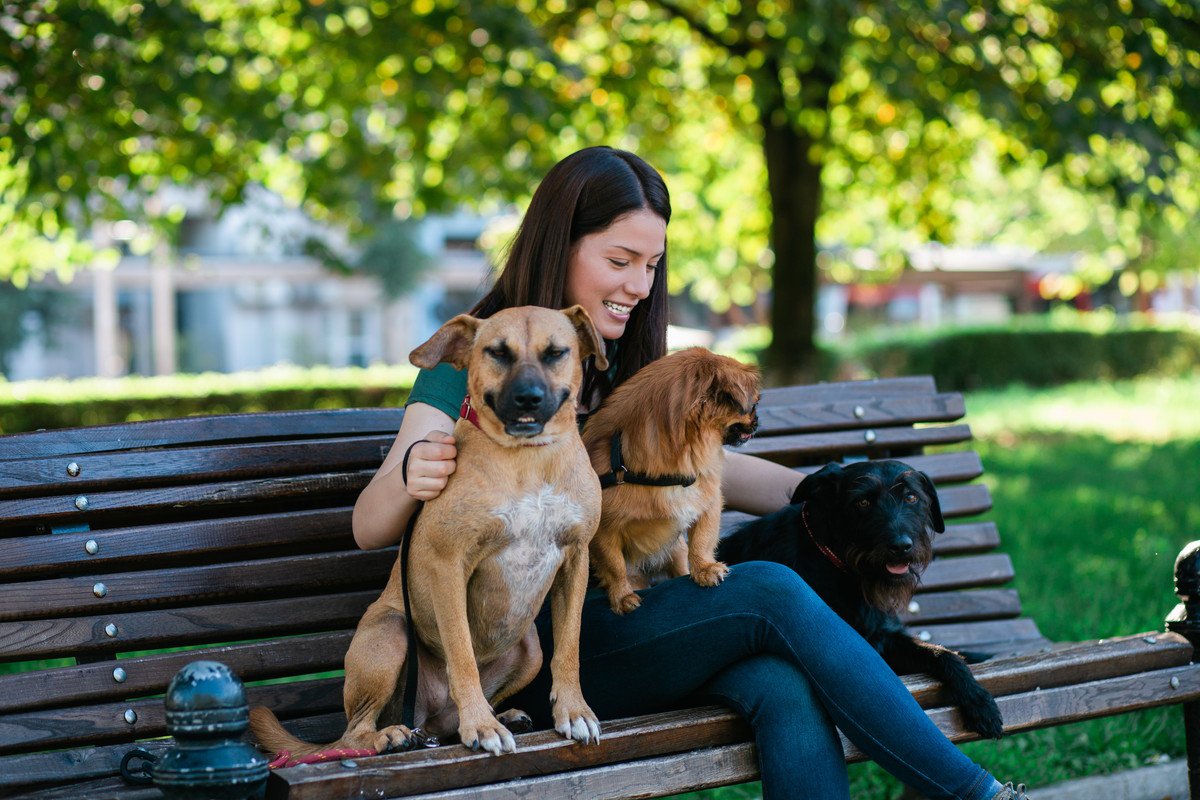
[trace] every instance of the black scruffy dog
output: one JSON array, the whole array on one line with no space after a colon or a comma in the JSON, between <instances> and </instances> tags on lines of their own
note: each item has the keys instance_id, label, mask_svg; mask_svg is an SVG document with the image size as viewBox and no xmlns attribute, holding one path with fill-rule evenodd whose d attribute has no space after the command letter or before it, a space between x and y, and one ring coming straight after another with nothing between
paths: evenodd
<instances>
[{"instance_id":1,"label":"black scruffy dog","mask_svg":"<svg viewBox=\"0 0 1200 800\"><path fill-rule=\"evenodd\" d=\"M944 532L944 523L935 489L928 476L896 460L831 464L804 478L787 508L745 524L720 542L716 557L729 565L757 559L775 561L793 569L880 653L897 674L926 673L943 683L953 704L960 708L967 727L991 739L1002 736L1002 718L994 699L976 680L963 658L952 650L916 639L906 632L897 613L907 606L932 556L932 531Z\"/></svg>"}]
</instances>

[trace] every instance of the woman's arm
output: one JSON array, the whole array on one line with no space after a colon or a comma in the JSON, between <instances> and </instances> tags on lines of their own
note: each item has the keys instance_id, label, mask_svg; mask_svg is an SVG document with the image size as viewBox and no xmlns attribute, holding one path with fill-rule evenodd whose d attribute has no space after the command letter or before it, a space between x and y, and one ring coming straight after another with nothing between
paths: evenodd
<instances>
[{"instance_id":1,"label":"woman's arm","mask_svg":"<svg viewBox=\"0 0 1200 800\"><path fill-rule=\"evenodd\" d=\"M389 546L399 541L411 516L415 513L418 501L430 500L437 496L445 486L448 477L455 470L457 453L453 436L454 420L440 410L424 403L415 402L407 407L397 437L383 463L355 503L352 520L352 529L357 546L367 550ZM402 478L402 459L410 446L423 439L429 440L416 445L409 457L407 487Z\"/></svg>"},{"instance_id":2,"label":"woman's arm","mask_svg":"<svg viewBox=\"0 0 1200 800\"><path fill-rule=\"evenodd\" d=\"M789 502L797 486L804 475L791 469L754 456L726 450L722 486L726 508L758 515L768 514L778 510Z\"/></svg>"}]
</instances>

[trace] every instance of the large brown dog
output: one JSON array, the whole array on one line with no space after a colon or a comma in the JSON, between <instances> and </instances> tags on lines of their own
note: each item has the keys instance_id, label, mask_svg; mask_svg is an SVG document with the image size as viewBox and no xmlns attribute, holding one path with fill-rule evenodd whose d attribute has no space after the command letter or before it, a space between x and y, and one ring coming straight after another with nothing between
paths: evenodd
<instances>
[{"instance_id":1,"label":"large brown dog","mask_svg":"<svg viewBox=\"0 0 1200 800\"><path fill-rule=\"evenodd\" d=\"M409 571L410 602L420 648L416 724L441 737L457 733L465 745L498 753L516 750L512 734L493 713L493 706L527 685L541 667L542 653L533 620L548 593L551 597L554 640L551 699L556 730L580 742L599 740L599 722L583 698L578 676L578 645L581 610L588 577L588 547L600 514L600 490L578 433L575 413L584 357L594 355L600 369L606 367L603 347L586 312L577 305L563 312L531 307L504 310L482 321L463 314L451 320L409 356L415 365L428 369L443 361L468 370L468 389L479 423L459 419L454 430L458 451L456 471L440 495L426 504L412 532ZM403 609L401 568L398 561L380 598L366 610L347 653L344 698L348 727L340 740L330 745L307 745L284 731L272 713L262 707L251 710L251 729L262 747L305 755L329 748L375 748L378 753L407 746L411 731L398 723L408 650ZM517 710L501 716L511 722L527 718Z\"/></svg>"},{"instance_id":2,"label":"large brown dog","mask_svg":"<svg viewBox=\"0 0 1200 800\"><path fill-rule=\"evenodd\" d=\"M614 474L617 484L604 489L601 522L590 548L592 566L616 613L625 614L641 604L628 574L665 569L672 578L689 573L700 586L715 586L727 575L727 567L715 559L722 506L721 483L724 459L722 444L744 444L757 428L758 376L755 368L697 347L665 356L647 365L614 391L587 423L583 435L593 467L601 475ZM621 464L616 466L611 453L615 435L620 448ZM660 483L694 481L687 485L654 485ZM680 536L687 532L686 549Z\"/></svg>"}]
</instances>

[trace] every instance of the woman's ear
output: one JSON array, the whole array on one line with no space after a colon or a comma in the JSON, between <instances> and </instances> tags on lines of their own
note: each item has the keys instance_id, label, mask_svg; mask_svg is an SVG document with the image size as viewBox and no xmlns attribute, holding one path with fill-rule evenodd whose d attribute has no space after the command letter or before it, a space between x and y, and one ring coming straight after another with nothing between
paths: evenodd
<instances>
[{"instance_id":1,"label":"woman's ear","mask_svg":"<svg viewBox=\"0 0 1200 800\"><path fill-rule=\"evenodd\" d=\"M606 356L604 345L589 315L581 305L575 305L562 311L571 321L576 331L580 346L580 360L594 354L596 367L601 370L607 370L609 366Z\"/></svg>"},{"instance_id":2,"label":"woman's ear","mask_svg":"<svg viewBox=\"0 0 1200 800\"><path fill-rule=\"evenodd\" d=\"M443 362L448 362L460 370L467 368L475 335L480 321L470 315L462 314L451 319L435 332L431 338L410 353L410 362L419 368L430 369Z\"/></svg>"}]
</instances>

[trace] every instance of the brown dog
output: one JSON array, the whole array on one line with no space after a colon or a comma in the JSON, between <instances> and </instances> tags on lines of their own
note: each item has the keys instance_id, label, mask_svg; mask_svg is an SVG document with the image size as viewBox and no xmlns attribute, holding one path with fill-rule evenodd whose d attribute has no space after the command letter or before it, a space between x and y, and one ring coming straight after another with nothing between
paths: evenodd
<instances>
[{"instance_id":1,"label":"brown dog","mask_svg":"<svg viewBox=\"0 0 1200 800\"><path fill-rule=\"evenodd\" d=\"M594 570L616 613L625 614L641 605L627 573L665 569L672 578L688 573L701 586L715 586L727 575L727 567L715 559L722 506L721 482L724 458L722 444L744 444L757 428L758 376L756 369L697 347L665 356L647 365L613 392L587 422L583 435L593 467L609 485L604 489L601 522L589 549ZM619 448L619 458L613 459L613 443ZM687 531L686 549L680 536Z\"/></svg>"},{"instance_id":2,"label":"brown dog","mask_svg":"<svg viewBox=\"0 0 1200 800\"><path fill-rule=\"evenodd\" d=\"M586 312L577 305L563 312L531 307L504 310L482 321L463 314L449 321L409 356L415 365L428 369L443 361L468 370L468 389L479 423L459 419L454 430L458 451L456 471L440 495L426 504L413 529L409 565L410 601L420 649L416 724L441 737L457 732L463 744L497 753L516 750L513 737L491 708L529 683L541 667L542 655L534 620L548 592L551 597L554 639L552 703L556 731L581 742L599 740L599 722L583 698L578 676L578 645L581 610L588 577L588 547L600 514L600 490L578 433L575 413L584 357L593 354L600 369L606 366L603 346ZM283 730L272 713L262 707L251 710L251 729L263 748L303 755L330 748L400 749L409 743L411 731L398 723L408 653L399 559L380 598L366 610L346 655L344 700L349 727L338 742L322 746L304 744ZM521 711L502 714L509 723L529 720Z\"/></svg>"}]
</instances>

